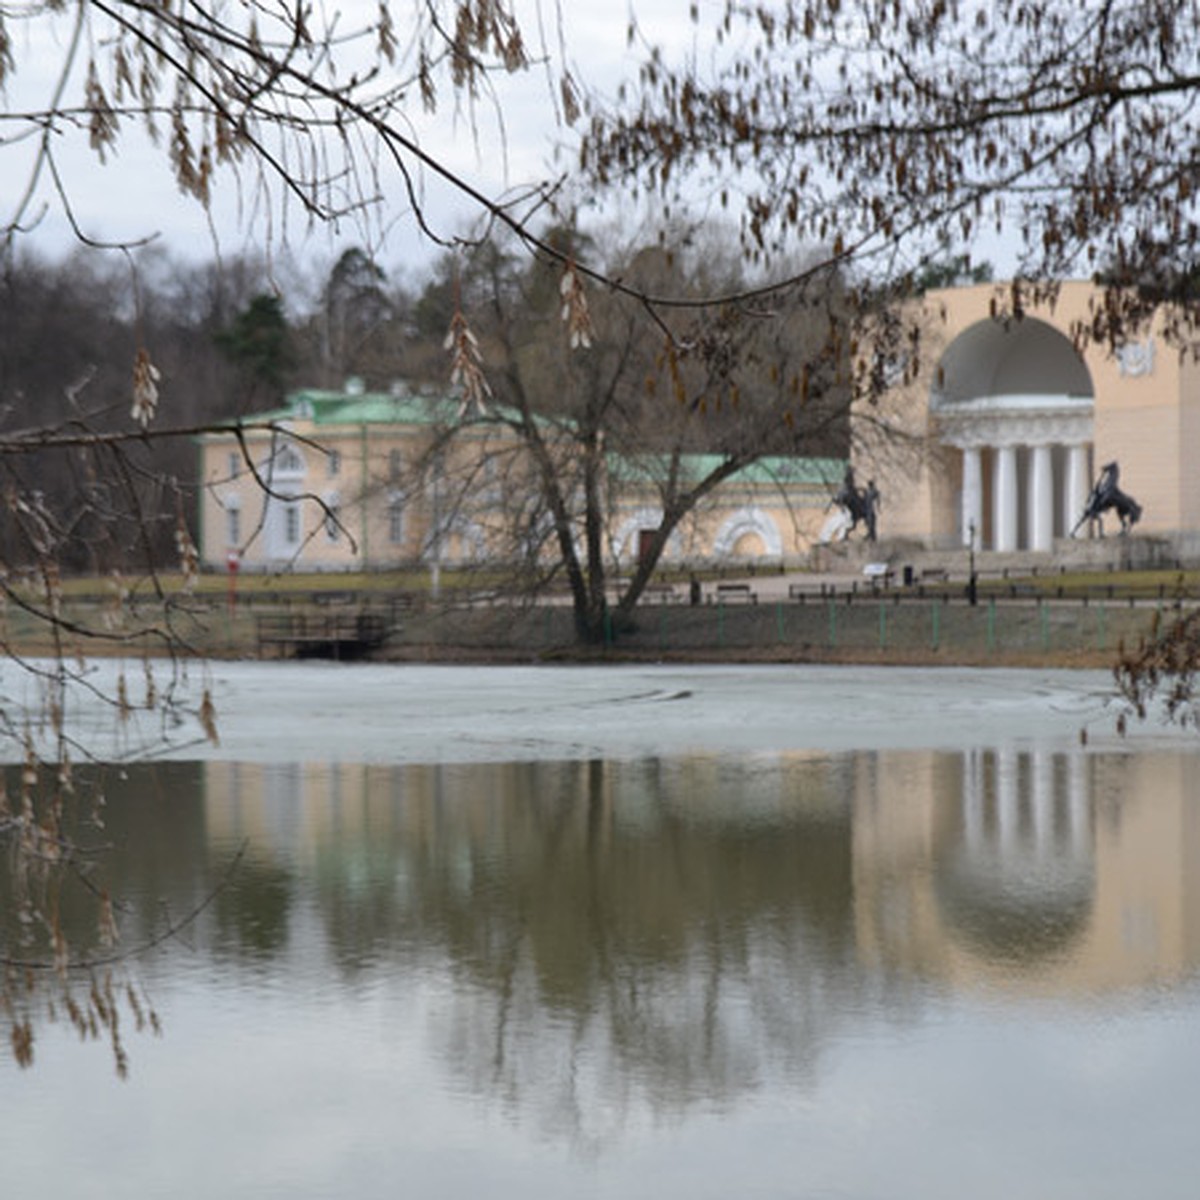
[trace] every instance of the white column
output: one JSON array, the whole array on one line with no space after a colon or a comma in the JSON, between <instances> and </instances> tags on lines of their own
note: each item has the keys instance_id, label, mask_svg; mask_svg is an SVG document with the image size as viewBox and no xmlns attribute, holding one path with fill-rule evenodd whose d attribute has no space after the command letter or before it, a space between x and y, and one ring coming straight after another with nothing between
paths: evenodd
<instances>
[{"instance_id":1,"label":"white column","mask_svg":"<svg viewBox=\"0 0 1200 1200\"><path fill-rule=\"evenodd\" d=\"M1068 534L1074 528L1086 506L1091 486L1088 464L1088 447L1084 445L1073 445L1069 447L1064 486L1064 513Z\"/></svg>"},{"instance_id":2,"label":"white column","mask_svg":"<svg viewBox=\"0 0 1200 1200\"><path fill-rule=\"evenodd\" d=\"M981 450L977 447L964 447L962 451L962 544L969 547L973 526L976 538L981 537L983 526L982 499L983 501Z\"/></svg>"},{"instance_id":3,"label":"white column","mask_svg":"<svg viewBox=\"0 0 1200 1200\"><path fill-rule=\"evenodd\" d=\"M1017 526L1018 510L1016 446L997 446L994 452L993 502L994 506L993 533L993 547L996 551L1009 552L1017 550L1018 534Z\"/></svg>"},{"instance_id":4,"label":"white column","mask_svg":"<svg viewBox=\"0 0 1200 1200\"><path fill-rule=\"evenodd\" d=\"M1044 444L1032 446L1028 483L1029 546L1033 551L1049 552L1053 546L1054 507L1052 446Z\"/></svg>"},{"instance_id":5,"label":"white column","mask_svg":"<svg viewBox=\"0 0 1200 1200\"><path fill-rule=\"evenodd\" d=\"M1056 804L1054 766L1053 755L1043 750L1034 750L1031 755L1031 791L1030 802L1034 843L1037 856L1044 861L1053 861L1055 854L1055 826Z\"/></svg>"},{"instance_id":6,"label":"white column","mask_svg":"<svg viewBox=\"0 0 1200 1200\"><path fill-rule=\"evenodd\" d=\"M1075 858L1091 853L1091 824L1090 787L1088 777L1089 760L1083 752L1074 752L1068 759L1068 805L1070 851Z\"/></svg>"},{"instance_id":7,"label":"white column","mask_svg":"<svg viewBox=\"0 0 1200 1200\"><path fill-rule=\"evenodd\" d=\"M995 788L998 842L1001 860L1010 860L1019 845L1020 835L1020 800L1018 784L1018 768L1017 753L1009 747L996 750L995 761Z\"/></svg>"},{"instance_id":8,"label":"white column","mask_svg":"<svg viewBox=\"0 0 1200 1200\"><path fill-rule=\"evenodd\" d=\"M968 852L976 852L983 846L986 834L984 816L985 791L983 777L982 752L975 747L964 752L962 766L963 775L962 786L962 799L965 840Z\"/></svg>"}]
</instances>

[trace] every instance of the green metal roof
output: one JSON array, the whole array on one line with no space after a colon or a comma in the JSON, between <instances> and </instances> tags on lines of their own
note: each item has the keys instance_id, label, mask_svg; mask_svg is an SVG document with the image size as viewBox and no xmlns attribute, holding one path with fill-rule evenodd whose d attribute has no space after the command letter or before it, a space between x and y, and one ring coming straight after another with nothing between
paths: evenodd
<instances>
[{"instance_id":1,"label":"green metal roof","mask_svg":"<svg viewBox=\"0 0 1200 1200\"><path fill-rule=\"evenodd\" d=\"M317 425L354 424L427 424L446 423L457 419L461 401L440 391L414 391L400 387L388 392L353 392L306 389L290 394L287 407L276 419L309 418Z\"/></svg>"},{"instance_id":2,"label":"green metal roof","mask_svg":"<svg viewBox=\"0 0 1200 1200\"><path fill-rule=\"evenodd\" d=\"M831 458L776 456L766 456L732 474L726 482L761 485L822 486L836 486L842 480L847 460ZM618 479L651 483L661 478L666 472L669 460L666 456L646 455L632 458L613 454L608 457L609 472ZM717 470L726 459L720 454L686 454L681 457L682 472L687 479L700 480Z\"/></svg>"},{"instance_id":3,"label":"green metal roof","mask_svg":"<svg viewBox=\"0 0 1200 1200\"><path fill-rule=\"evenodd\" d=\"M290 393L286 407L255 415L256 422L310 419L316 426L413 425L454 424L460 417L461 399L444 391L412 389L402 382L387 392L305 389ZM835 487L840 483L847 463L842 458L767 456L735 472L727 482L757 485ZM630 482L652 483L666 473L668 456L652 454L629 456L614 453L607 456L608 470L614 478ZM685 479L699 481L720 467L726 458L718 454L685 454L680 461Z\"/></svg>"}]
</instances>

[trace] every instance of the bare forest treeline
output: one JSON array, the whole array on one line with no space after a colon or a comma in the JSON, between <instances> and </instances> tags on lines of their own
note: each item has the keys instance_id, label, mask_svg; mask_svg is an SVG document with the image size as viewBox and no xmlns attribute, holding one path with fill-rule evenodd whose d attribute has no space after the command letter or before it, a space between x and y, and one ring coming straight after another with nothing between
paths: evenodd
<instances>
[{"instance_id":1,"label":"bare forest treeline","mask_svg":"<svg viewBox=\"0 0 1200 1200\"><path fill-rule=\"evenodd\" d=\"M58 568L67 573L101 573L176 565L178 522L194 527L197 452L194 437L186 435L104 447L104 436L137 429L131 413L131 367L143 350L153 364L160 399L155 426L187 431L252 416L279 405L292 386L341 386L349 375L362 376L370 386L383 386L412 367L446 376L444 361L435 362L443 333L431 330L424 351L411 317L416 301L357 250L346 251L322 279L291 271L281 283L279 265L248 257L198 264L180 261L162 252L143 253L135 260L83 251L56 261L24 251L9 257L0 274L0 442L25 434L61 443L53 449L29 450L27 438L0 460L0 485L9 520L0 524L0 559L9 570L31 566L52 547Z\"/></svg>"},{"instance_id":2,"label":"bare forest treeline","mask_svg":"<svg viewBox=\"0 0 1200 1200\"><path fill-rule=\"evenodd\" d=\"M0 457L0 484L10 519L0 526L0 559L8 571L26 570L51 557L64 574L128 573L179 565L181 528L195 539L198 457L194 431L256 416L281 405L290 390L300 387L342 388L352 376L372 390L386 390L397 380L451 387L451 363L445 344L448 329L466 313L482 340L499 401L570 421L581 419L571 392L590 389L557 354L558 271L488 243L464 255L446 254L420 279L394 278L362 249L350 248L331 261L302 268L250 256L196 264L153 249L131 257L85 251L55 261L24 250L8 257L0 281L0 439L21 447ZM835 419L807 423L802 437L768 411L765 421L751 422L711 384L726 366L707 363L698 392L713 391L712 406L691 395L685 421L665 422L640 410L676 408L651 391L642 397L631 437L643 449L657 436L668 449L722 453L747 462L764 453L840 454L847 440L844 401ZM619 355L635 392L653 375L663 375L662 338L627 303L624 317L602 321L600 344L590 357ZM137 417L130 409L131 367L143 355L152 365L158 398L155 431L178 430L180 435L129 442ZM655 282L688 288L681 264L659 250L632 252L632 263L644 274L650 261ZM710 356L732 351L733 338L719 316L686 330ZM29 438L53 440L53 448L30 449ZM514 330L523 330L524 347L514 354ZM827 314L813 312L810 322L823 329ZM519 359L523 375L514 394L514 366ZM108 434L123 438L106 448Z\"/></svg>"}]
</instances>

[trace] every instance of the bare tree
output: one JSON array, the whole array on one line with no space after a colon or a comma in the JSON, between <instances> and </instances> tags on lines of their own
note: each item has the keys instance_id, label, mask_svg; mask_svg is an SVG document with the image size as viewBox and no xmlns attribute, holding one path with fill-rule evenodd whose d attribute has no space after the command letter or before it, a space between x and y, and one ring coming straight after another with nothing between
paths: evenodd
<instances>
[{"instance_id":1,"label":"bare tree","mask_svg":"<svg viewBox=\"0 0 1200 1200\"><path fill-rule=\"evenodd\" d=\"M562 579L569 590L580 640L598 642L629 619L682 522L739 471L769 456L845 454L850 404L866 395L853 379L854 314L837 271L811 275L803 286L776 289L769 306L744 303L681 309L648 321L643 306L619 292L588 292L576 273L538 259L527 267L495 247L477 254L465 285L474 299L480 363L460 362L462 373L478 372L464 399L463 433L489 426L504 431L505 464L509 559L527 566L526 586ZM735 263L720 271L720 255L699 246L674 252L660 248L616 255L605 270L634 292L698 296L739 289ZM613 515L618 471L650 497L654 518L622 565L615 561ZM585 242L574 230L560 229L543 235L570 265Z\"/></svg>"},{"instance_id":2,"label":"bare tree","mask_svg":"<svg viewBox=\"0 0 1200 1200\"><path fill-rule=\"evenodd\" d=\"M182 660L205 613L192 596L198 565L193 537L192 436L219 423L230 392L213 342L211 313L183 286L187 304L155 294L152 271L136 281L145 315L139 321L129 272L79 258L56 266L10 255L0 292L0 506L0 654L6 667L0 701L0 742L6 762L19 764L0 794L0 842L7 853L0 906L19 917L0 932L0 1007L9 1019L12 1048L19 1063L32 1061L35 1021L47 1008L47 980L55 988L53 1009L85 1031L108 1033L119 1070L124 1070L119 1013L138 1022L153 1020L144 994L123 966L135 948L117 946L117 909L106 888L101 860L103 791L76 773L76 766L102 752L68 717L82 699L103 706L103 723L128 732L104 756L138 755L157 739L217 738L215 715L208 686L189 687ZM159 369L144 347L150 339L176 379L173 420L165 430L152 429ZM62 916L69 896L93 904L92 936L77 942ZM100 675L88 655L118 655L119 668ZM78 605L70 592L74 573L97 595Z\"/></svg>"},{"instance_id":3,"label":"bare tree","mask_svg":"<svg viewBox=\"0 0 1200 1200\"><path fill-rule=\"evenodd\" d=\"M0 12L0 83L14 83L37 64L45 71L46 46L58 46L47 98L37 105L4 110L7 154L28 168L24 186L0 226L11 240L38 220L45 205L57 204L83 241L90 238L85 198L73 194L63 164L63 146L83 138L104 163L113 158L131 126L141 125L165 155L179 188L207 208L223 172L237 179L249 213L257 213L269 230L280 229L290 206L306 221L362 220L379 228L390 218L379 209L384 176L399 178L416 222L435 236L426 211L426 183L440 179L498 215L515 209L477 193L447 165L444 146L426 148L417 132L422 115L449 104L473 123L488 104L498 120L494 75L522 71L538 59L550 66L548 47L529 41L510 0L403 0L398 7L383 1L354 16L304 5L283 8L259 2L171 8L122 0L115 4L84 2L63 13L58 6L4 5ZM577 111L571 74L551 67L552 101L569 118Z\"/></svg>"},{"instance_id":4,"label":"bare tree","mask_svg":"<svg viewBox=\"0 0 1200 1200\"><path fill-rule=\"evenodd\" d=\"M639 83L615 111L596 111L585 143L584 164L603 183L684 203L706 196L737 215L748 253L768 257L795 241L828 245L834 261L871 261L876 276L894 277L965 248L1003 246L1019 276L1046 283L1103 269L1111 291L1091 333L1114 339L1164 297L1183 302L1184 327L1193 329L1196 297L1191 286L1200 243L1196 211L1200 30L1191 0L1108 0L1093 4L1045 6L1014 0L982 5L866 0L725 0L716 19L710 7L692 6L692 21L710 28L718 43L713 53L678 62L668 49L648 46Z\"/></svg>"},{"instance_id":5,"label":"bare tree","mask_svg":"<svg viewBox=\"0 0 1200 1200\"><path fill-rule=\"evenodd\" d=\"M325 386L338 386L352 374L360 374L362 366L368 362L372 344L382 339L393 316L393 305L385 288L386 276L382 268L360 248L354 247L343 252L331 270L323 292L320 317L321 325L321 351Z\"/></svg>"},{"instance_id":6,"label":"bare tree","mask_svg":"<svg viewBox=\"0 0 1200 1200\"><path fill-rule=\"evenodd\" d=\"M0 702L0 725L10 756L24 762L20 789L0 804L0 839L17 857L11 900L26 916L27 945L0 944L1 991L19 1061L29 1061L38 996L23 987L43 969L61 982L60 1009L115 1029L115 1007L101 982L94 1009L79 1008L69 987L74 972L96 968L107 955L67 942L56 899L70 879L90 882L103 926L112 925L112 911L86 865L79 832L90 808L73 798L73 763L90 752L66 721L67 697L77 689L100 693L119 723L141 709L161 716L165 732L186 719L199 735L217 737L208 688L184 689L175 653L188 650L197 567L191 499L180 463L197 435L220 426L220 414L199 415L184 400L192 359L154 303L151 266L134 256L142 237L113 247L93 227L88 194L73 187L68 147L82 142L117 174L131 127L140 126L163 155L180 190L209 211L219 181L236 189L244 212L259 219L268 243L276 245L293 222L349 223L377 238L391 217L380 201L398 180L416 224L433 237L425 188L438 181L465 194L485 214L520 225L524 203L540 204L542 191L496 201L471 188L416 133L422 114L445 104L473 124L488 105L499 115L493 80L548 56L527 38L508 0L412 0L396 12L383 0L353 26L342 11L261 3L188 6L86 0L73 6L0 3L0 133L7 185L0 229L5 263L12 271L23 237L56 207L82 244L116 249L108 303L89 312L90 345L77 329L65 338L53 295L5 324L0 349L5 370L0 393L0 498L6 517L0 547L0 596L6 604L0 643L10 663L32 645L47 658L25 664L38 700L32 703L13 688ZM112 602L92 618L69 605L65 573L78 567L111 570ZM108 647L135 661L150 649L165 656L140 668L146 685L136 690L122 669L104 690L87 667L86 654ZM280 297L274 285L232 297L202 336L207 362L212 338L259 294L264 312ZM574 110L574 83L550 67L553 104ZM36 74L46 92L21 84Z\"/></svg>"},{"instance_id":7,"label":"bare tree","mask_svg":"<svg viewBox=\"0 0 1200 1200\"><path fill-rule=\"evenodd\" d=\"M1117 346L1138 335L1154 312L1181 353L1200 358L1200 221L1197 206L1200 154L1200 23L1192 0L1102 0L1098 3L1046 5L1004 0L989 5L871 0L725 0L715 8L692 5L692 22L715 36L716 47L681 59L664 47L646 45L639 80L613 105L596 105L584 140L582 165L596 182L622 196L651 197L676 211L702 203L736 215L745 252L755 260L776 261L798 243L828 246L827 263L854 264L860 275L919 290L948 258L968 275L997 255L1014 283L996 296L996 313L1020 319L1030 298L1053 298L1059 280L1083 275L1099 282L1098 302L1073 335ZM1168 624L1118 668L1121 686L1138 713L1159 694L1176 717L1188 710L1200 652L1191 621Z\"/></svg>"}]
</instances>

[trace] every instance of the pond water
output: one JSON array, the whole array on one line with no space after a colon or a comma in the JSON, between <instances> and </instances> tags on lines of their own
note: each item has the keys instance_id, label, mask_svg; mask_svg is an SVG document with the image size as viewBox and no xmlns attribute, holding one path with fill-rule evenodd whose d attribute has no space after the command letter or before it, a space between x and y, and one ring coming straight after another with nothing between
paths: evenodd
<instances>
[{"instance_id":1,"label":"pond water","mask_svg":"<svg viewBox=\"0 0 1200 1200\"><path fill-rule=\"evenodd\" d=\"M126 1005L120 1034L129 1072L119 1079L107 1038L81 1040L60 1012L38 1018L33 1066L0 1065L5 1190L13 1195L169 1197L467 1196L524 1197L1192 1197L1200 1162L1200 755L1191 738L1152 731L1125 741L1110 737L1103 676L1060 673L809 671L796 669L466 670L243 667L214 676L224 745L205 750L180 733L169 760L90 770L106 801L104 875L118 904L123 947L137 947L192 913L185 929L121 973L162 1024L156 1035ZM92 937L84 898L64 896L64 920L75 945ZM99 716L78 711L93 737L110 736ZM12 913L5 913L4 944L16 944Z\"/></svg>"}]
</instances>

